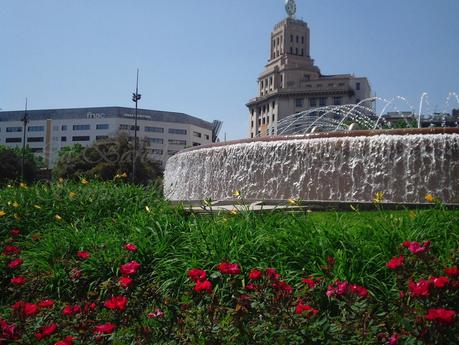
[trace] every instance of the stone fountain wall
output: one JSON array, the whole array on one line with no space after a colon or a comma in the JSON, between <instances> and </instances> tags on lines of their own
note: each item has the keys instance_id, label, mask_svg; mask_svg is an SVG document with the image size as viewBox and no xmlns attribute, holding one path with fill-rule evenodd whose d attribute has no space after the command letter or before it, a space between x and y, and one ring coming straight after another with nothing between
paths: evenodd
<instances>
[{"instance_id":1,"label":"stone fountain wall","mask_svg":"<svg viewBox=\"0 0 459 345\"><path fill-rule=\"evenodd\" d=\"M403 203L424 202L424 197L428 192L448 203L459 203L459 133L445 134L378 135L369 136L314 138L245 142L184 151L170 158L167 163L165 173L164 190L166 198L176 201L202 200L208 198L215 200L226 200L233 199L232 192L239 189L245 199L266 200L297 198L302 200L335 201L372 201L376 192L383 192L386 201Z\"/></svg>"}]
</instances>

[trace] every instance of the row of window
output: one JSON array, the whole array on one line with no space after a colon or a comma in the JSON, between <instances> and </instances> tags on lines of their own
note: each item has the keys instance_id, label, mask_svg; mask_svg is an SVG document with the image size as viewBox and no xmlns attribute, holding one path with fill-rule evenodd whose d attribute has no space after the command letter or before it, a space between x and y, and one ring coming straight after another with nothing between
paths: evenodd
<instances>
[{"instance_id":1,"label":"row of window","mask_svg":"<svg viewBox=\"0 0 459 345\"><path fill-rule=\"evenodd\" d=\"M275 38L272 43L273 45L273 47L280 46L283 37L281 35L280 37ZM293 43L294 43L294 40L297 43L299 43L300 39L300 35L299 37L297 34L295 38L294 35L290 35L290 42ZM305 42L304 36L301 36L301 44L304 44Z\"/></svg>"},{"instance_id":2,"label":"row of window","mask_svg":"<svg viewBox=\"0 0 459 345\"><path fill-rule=\"evenodd\" d=\"M294 41L294 35L290 35L290 42L293 43ZM304 36L301 36L301 43L304 44ZM296 39L296 43L299 43L299 37L297 34Z\"/></svg>"},{"instance_id":3,"label":"row of window","mask_svg":"<svg viewBox=\"0 0 459 345\"><path fill-rule=\"evenodd\" d=\"M304 56L304 50L305 49L301 48L301 52L300 53L298 48L294 48L296 49L294 51L292 46L290 46L290 51L289 51L291 55L295 55Z\"/></svg>"},{"instance_id":4,"label":"row of window","mask_svg":"<svg viewBox=\"0 0 459 345\"><path fill-rule=\"evenodd\" d=\"M309 106L312 107L318 107L316 106L322 107L327 105L327 103L328 97L322 97L316 98L313 97L309 98ZM333 105L342 105L343 97L341 96L337 96L333 97ZM295 101L295 106L298 107L304 107L304 98L296 98Z\"/></svg>"},{"instance_id":5,"label":"row of window","mask_svg":"<svg viewBox=\"0 0 459 345\"><path fill-rule=\"evenodd\" d=\"M22 142L22 138L20 137L13 137L9 138L6 138L5 141L7 143L20 143ZM42 137L28 137L27 140L27 142L32 143L40 142L44 142L44 138Z\"/></svg>"},{"instance_id":6,"label":"row of window","mask_svg":"<svg viewBox=\"0 0 459 345\"><path fill-rule=\"evenodd\" d=\"M72 142L81 142L90 141L90 136L72 136ZM181 145L186 146L186 140L169 139L168 142L171 145ZM12 137L10 138L6 138L6 143L22 143L22 137ZM44 142L44 137L28 137L27 142L31 143ZM148 138L147 140L151 143L160 144L164 144L164 139L160 138ZM96 140L102 140L108 138L108 136L96 136ZM61 136L61 142L67 142L67 136ZM201 145L198 143L193 143L193 146Z\"/></svg>"},{"instance_id":7,"label":"row of window","mask_svg":"<svg viewBox=\"0 0 459 345\"><path fill-rule=\"evenodd\" d=\"M144 130L146 131L144 132L159 133L164 133L164 128L158 127L145 126ZM169 128L168 131L169 134L183 135L187 135L187 130L183 129ZM135 130L135 126L131 125L123 124L121 124L119 128L121 130ZM194 131L193 132L193 136L198 138L202 138L202 133ZM206 140L210 140L210 136L206 133L205 136ZM141 130L139 126L137 126L137 130Z\"/></svg>"},{"instance_id":8,"label":"row of window","mask_svg":"<svg viewBox=\"0 0 459 345\"><path fill-rule=\"evenodd\" d=\"M257 107L257 114L263 114L270 111L270 106L274 111L276 104L275 100L274 102L273 100L272 103L267 102L269 103L262 105L264 106ZM251 110L251 114L252 116L255 114L255 110L253 107Z\"/></svg>"}]
</instances>

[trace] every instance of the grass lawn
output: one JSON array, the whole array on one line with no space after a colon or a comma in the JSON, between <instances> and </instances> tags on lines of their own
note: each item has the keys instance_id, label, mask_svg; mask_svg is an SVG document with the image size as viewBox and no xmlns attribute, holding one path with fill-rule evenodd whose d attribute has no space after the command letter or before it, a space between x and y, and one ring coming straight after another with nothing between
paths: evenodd
<instances>
[{"instance_id":1,"label":"grass lawn","mask_svg":"<svg viewBox=\"0 0 459 345\"><path fill-rule=\"evenodd\" d=\"M293 289L302 289L302 278L332 276L334 280L353 282L368 289L372 313L390 313L389 306L399 294L399 277L385 265L393 257L408 253L400 244L405 241L432 242L428 249L433 261L423 260L423 269L440 274L444 267L457 265L457 251L459 247L459 211L446 209L440 204L426 210L355 212L320 212L288 214L283 212L198 215L189 214L179 207L172 208L154 188L144 188L121 183L90 182L86 184L65 182L23 188L13 187L0 189L0 238L2 247L13 244L19 248L23 264L16 269L7 266L14 257L5 254L0 257L1 288L0 319L13 320L22 334L15 343L55 343L67 333L75 337L74 344L105 342L121 344L166 343L170 338L171 343L211 343L215 337L215 342L242 343L246 340L256 344L260 330L245 334L238 338L220 338L226 323L219 320L219 330L200 330L188 338L180 334L187 326L174 330L175 338L166 330L177 320L177 310L166 312L167 325L162 324L155 318L142 317L130 322L122 321L122 315L109 314L103 307L104 301L114 295L129 294L130 303L126 312L132 320L149 308L159 305L163 309L172 304L190 303L201 295L192 292L193 285L186 273L193 267L207 271L222 299L229 298L224 287L235 282L223 279L217 268L221 262L237 263L241 271L236 290L240 290L249 284L248 272L254 268L264 270L273 266ZM94 328L97 322L109 321L119 326L117 331L95 335L91 328L91 337L70 323L39 342L32 331L57 315L50 312L48 320L28 322L14 314L10 306L19 300L34 302L42 299L53 299L59 307L84 301L94 301L101 310L88 321ZM119 290L120 265L134 260L142 264L135 278L135 286L127 290ZM387 326L392 320L379 328L387 332L394 329L407 339L421 339L412 335L415 326ZM338 330L336 343L359 343L343 330ZM380 343L376 338L377 326L375 330L362 334L359 339L368 339L368 344ZM19 275L26 278L25 284L11 284L11 278ZM277 342L293 343L297 341L281 334ZM192 306L197 310L216 303L212 299L207 306L201 301ZM137 249L134 253L125 249L125 243L134 243ZM10 230L20 228L21 234L13 239ZM336 312L327 314L327 330ZM89 253L89 258L83 259L75 254L82 251ZM324 343L318 334L310 343ZM422 274L412 272L412 277L418 279ZM143 335L139 327L150 330ZM227 336L235 331L228 326ZM331 268L328 257L335 258ZM149 337L153 334L158 337L155 342Z\"/></svg>"}]
</instances>

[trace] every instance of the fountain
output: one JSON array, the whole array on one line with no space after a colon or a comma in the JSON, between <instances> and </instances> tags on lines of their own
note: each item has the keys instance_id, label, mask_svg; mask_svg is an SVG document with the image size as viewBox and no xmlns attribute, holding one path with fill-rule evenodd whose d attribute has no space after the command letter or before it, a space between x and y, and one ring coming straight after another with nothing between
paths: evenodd
<instances>
[{"instance_id":1,"label":"fountain","mask_svg":"<svg viewBox=\"0 0 459 345\"><path fill-rule=\"evenodd\" d=\"M245 199L254 201L298 199L315 202L372 202L376 193L383 192L385 201L399 204L426 203L425 196L431 194L446 204L459 204L459 128L425 128L381 129L386 126L382 117L383 112L396 100L405 101L401 96L388 101L379 115L366 105L373 99L364 100L358 104L322 107L291 115L278 122L278 136L258 138L213 144L184 150L169 159L166 166L163 192L168 200L192 202L206 199L234 201L233 191L240 190ZM416 121L419 128L424 102L428 94L422 94ZM454 97L459 101L457 95L450 93L448 101Z\"/></svg>"}]
</instances>

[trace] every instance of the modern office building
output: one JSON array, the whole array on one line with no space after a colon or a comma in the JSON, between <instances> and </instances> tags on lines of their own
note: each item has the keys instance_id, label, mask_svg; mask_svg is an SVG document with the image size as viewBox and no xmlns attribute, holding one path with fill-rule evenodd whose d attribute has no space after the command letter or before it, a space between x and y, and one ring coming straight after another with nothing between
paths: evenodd
<instances>
[{"instance_id":1,"label":"modern office building","mask_svg":"<svg viewBox=\"0 0 459 345\"><path fill-rule=\"evenodd\" d=\"M34 152L44 158L45 164L48 168L53 166L58 157L58 153L63 147L74 144L80 144L86 147L97 140L101 140L119 133L126 133L129 137L134 138L134 131L135 109L119 107L99 107L95 108L53 109L27 111L26 144ZM160 162L164 168L168 158L184 148L206 144L216 141L221 125L220 121L209 122L186 114L152 110L138 109L138 134L139 142L146 143L151 158ZM5 145L11 147L22 147L24 135L24 111L2 111L0 115L0 145Z\"/></svg>"},{"instance_id":2,"label":"modern office building","mask_svg":"<svg viewBox=\"0 0 459 345\"><path fill-rule=\"evenodd\" d=\"M295 12L295 5L293 0L288 0L287 5L288 17L277 24L271 34L270 45L270 53L268 63L258 79L258 96L252 99L246 104L249 109L249 123L250 137L273 135L277 134L277 124L280 119L298 112L314 108L330 105L356 104L365 99L369 98L371 94L370 85L366 77L356 77L350 74L332 75L323 75L310 56L310 31L306 22L294 18ZM371 107L371 103L367 102L366 106Z\"/></svg>"}]
</instances>

